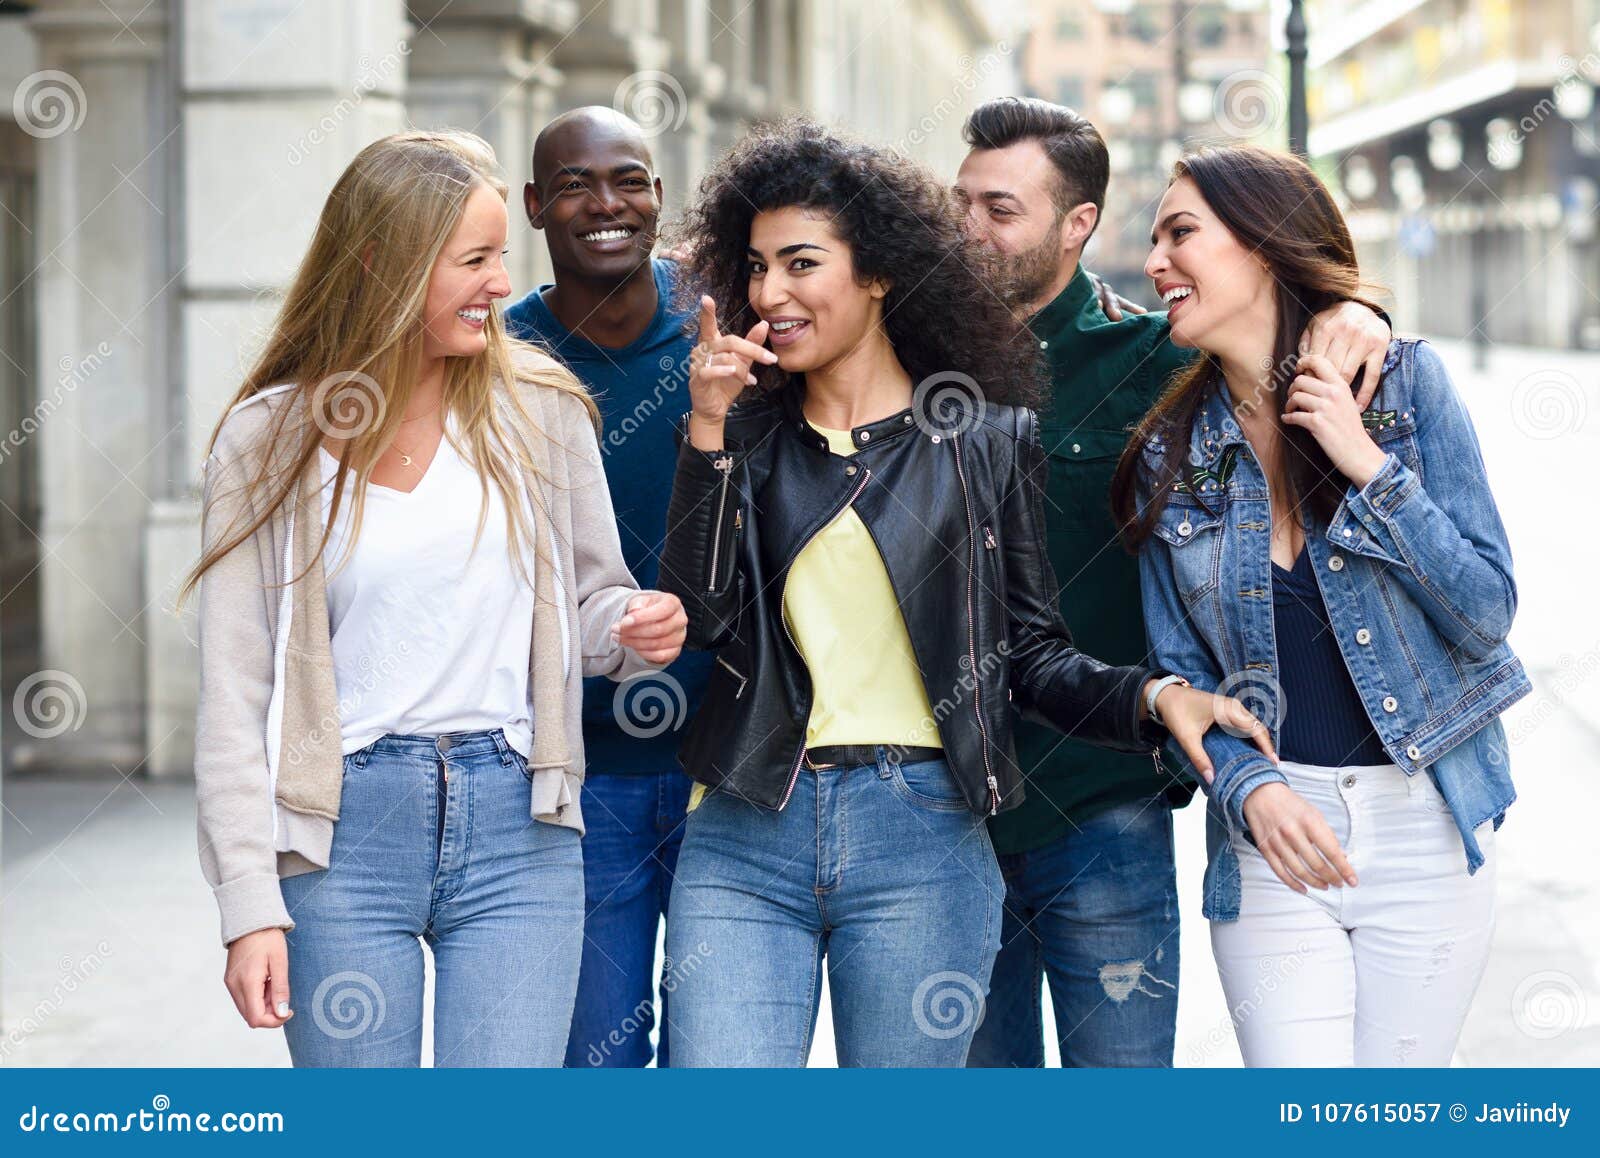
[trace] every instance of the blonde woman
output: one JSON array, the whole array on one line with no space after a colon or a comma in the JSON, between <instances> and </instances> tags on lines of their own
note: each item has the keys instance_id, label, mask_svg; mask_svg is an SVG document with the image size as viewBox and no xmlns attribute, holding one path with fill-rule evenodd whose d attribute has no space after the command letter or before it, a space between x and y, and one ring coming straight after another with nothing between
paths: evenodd
<instances>
[{"instance_id":1,"label":"blonde woman","mask_svg":"<svg viewBox=\"0 0 1600 1158\"><path fill-rule=\"evenodd\" d=\"M420 1065L425 940L436 962L435 1065L560 1065L568 1032L582 945L581 677L600 673L620 680L678 656L686 621L676 597L638 590L623 562L597 450L594 406L577 381L546 355L506 338L493 302L507 296L505 191L487 144L469 134L405 132L363 149L334 187L266 347L212 436L205 472L203 553L183 593L199 586L201 684L196 751L201 862L221 910L227 987L251 1027L284 1028L295 1065Z\"/></svg>"}]
</instances>

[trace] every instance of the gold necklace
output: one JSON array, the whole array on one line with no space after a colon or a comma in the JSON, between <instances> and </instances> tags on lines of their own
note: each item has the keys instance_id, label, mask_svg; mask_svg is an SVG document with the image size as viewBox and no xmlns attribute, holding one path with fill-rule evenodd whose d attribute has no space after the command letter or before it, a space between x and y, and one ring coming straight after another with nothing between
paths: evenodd
<instances>
[{"instance_id":1,"label":"gold necklace","mask_svg":"<svg viewBox=\"0 0 1600 1158\"><path fill-rule=\"evenodd\" d=\"M412 456L401 448L396 441L395 448L399 454L402 465L409 467L414 465ZM436 407L424 414L401 420L401 426L409 422L413 422L429 416L437 412L440 407Z\"/></svg>"}]
</instances>

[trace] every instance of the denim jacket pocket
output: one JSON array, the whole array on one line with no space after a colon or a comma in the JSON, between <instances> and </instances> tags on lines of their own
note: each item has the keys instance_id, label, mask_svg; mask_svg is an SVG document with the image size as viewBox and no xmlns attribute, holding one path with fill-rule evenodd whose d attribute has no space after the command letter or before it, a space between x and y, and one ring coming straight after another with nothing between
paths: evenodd
<instances>
[{"instance_id":1,"label":"denim jacket pocket","mask_svg":"<svg viewBox=\"0 0 1600 1158\"><path fill-rule=\"evenodd\" d=\"M1185 603L1191 606L1218 586L1219 582L1223 542L1221 512L1214 514L1197 504L1184 503L1174 499L1165 506L1152 532L1172 548L1170 554L1175 582Z\"/></svg>"}]
</instances>

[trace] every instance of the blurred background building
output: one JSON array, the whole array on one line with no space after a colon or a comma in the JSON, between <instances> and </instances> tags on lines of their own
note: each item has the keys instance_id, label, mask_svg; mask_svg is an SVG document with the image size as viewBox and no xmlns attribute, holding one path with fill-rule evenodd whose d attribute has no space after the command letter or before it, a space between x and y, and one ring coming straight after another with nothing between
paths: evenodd
<instances>
[{"instance_id":1,"label":"blurred background building","mask_svg":"<svg viewBox=\"0 0 1600 1158\"><path fill-rule=\"evenodd\" d=\"M1595 0L1318 0L1308 6L1312 29L1309 150L1341 187L1366 267L1394 289L1397 321L1405 328L1452 336L1546 346L1600 349L1600 256L1595 231L1600 174L1600 122L1593 97L1600 78L1600 4Z\"/></svg>"},{"instance_id":2,"label":"blurred background building","mask_svg":"<svg viewBox=\"0 0 1600 1158\"><path fill-rule=\"evenodd\" d=\"M407 125L469 127L494 145L514 191L527 177L533 134L555 113L584 104L609 104L633 115L652 134L671 212L714 156L753 118L800 109L901 148L952 174L962 155L959 126L973 104L1016 86L1005 14L979 0L531 0L0 0L0 159L0 428L13 434L0 442L0 692L9 706L4 761L187 774L192 752L196 654L184 625L169 612L176 580L198 553L195 484L205 442L303 251L328 189L362 145ZM544 248L514 212L509 266L518 295L547 276Z\"/></svg>"},{"instance_id":3,"label":"blurred background building","mask_svg":"<svg viewBox=\"0 0 1600 1158\"><path fill-rule=\"evenodd\" d=\"M1286 0L108 0L0 0L0 791L0 1065L283 1065L282 1038L246 1029L220 987L214 909L195 863L191 778L196 654L185 623L170 613L175 581L198 553L195 493L201 449L291 277L329 187L361 146L404 125L469 127L494 144L513 189L526 179L533 133L556 112L590 102L626 110L651 132L671 214L715 155L754 117L803 109L955 173L963 117L988 96L1024 90L1081 109L1106 133L1113 163L1108 207L1086 262L1127 294L1153 304L1141 268L1170 161L1198 142L1287 143ZM1583 800L1600 770L1600 621L1591 592L1600 546L1569 523L1600 450L1600 275L1595 238L1600 0L1303 0L1309 39L1309 151L1342 202L1400 331L1433 339L1476 425L1517 559L1520 608L1512 640L1537 690L1506 717L1522 798L1496 839L1501 903L1495 952L1456 1058L1466 1065L1592 1064L1600 1052L1600 898ZM1214 971L1197 889L1205 860L1202 809L1188 808L1176 822L1185 961L1177 1065L1237 1065L1231 1018ZM514 212L509 263L518 295L546 277L543 246ZM831 1057L825 1002L817 1054Z\"/></svg>"},{"instance_id":4,"label":"blurred background building","mask_svg":"<svg viewBox=\"0 0 1600 1158\"><path fill-rule=\"evenodd\" d=\"M1164 190L1170 168L1186 147L1204 141L1224 143L1262 138L1281 143L1286 94L1273 73L1268 0L1036 0L1022 54L1021 76L1028 93L1074 108L1090 119L1106 138L1112 172L1106 209L1085 262L1127 297L1157 305L1143 273L1153 212Z\"/></svg>"}]
</instances>

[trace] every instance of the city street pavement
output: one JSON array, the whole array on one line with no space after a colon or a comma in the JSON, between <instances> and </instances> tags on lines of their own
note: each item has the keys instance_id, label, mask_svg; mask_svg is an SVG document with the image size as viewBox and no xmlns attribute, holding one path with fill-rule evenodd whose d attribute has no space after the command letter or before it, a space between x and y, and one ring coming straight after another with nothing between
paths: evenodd
<instances>
[{"instance_id":1,"label":"city street pavement","mask_svg":"<svg viewBox=\"0 0 1600 1158\"><path fill-rule=\"evenodd\" d=\"M1521 607L1512 640L1533 676L1536 690L1506 717L1519 799L1497 837L1498 919L1493 954L1457 1054L1457 1064L1476 1067L1600 1064L1600 871L1591 854L1590 811L1600 770L1600 622L1595 595L1600 566L1600 497L1587 485L1600 469L1600 356L1497 347L1485 374L1471 370L1469 349L1458 343L1438 343L1474 418L1516 557ZM222 985L216 912L196 860L192 784L151 782L110 771L93 779L6 776L0 889L0 1065L287 1065L282 1033L245 1029ZM1183 929L1177 1060L1179 1066L1233 1066L1240 1060L1199 912L1199 884L1204 864L1203 814L1194 806L1179 814L1178 841ZM833 1063L831 1028L824 1005L812 1064Z\"/></svg>"}]
</instances>

